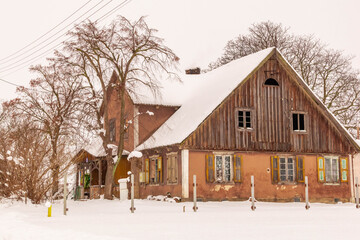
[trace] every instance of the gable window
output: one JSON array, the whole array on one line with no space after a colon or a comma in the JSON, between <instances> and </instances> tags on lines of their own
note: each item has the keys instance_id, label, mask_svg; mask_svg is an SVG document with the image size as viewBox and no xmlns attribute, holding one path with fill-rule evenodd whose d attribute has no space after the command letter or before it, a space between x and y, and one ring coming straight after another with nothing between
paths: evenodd
<instances>
[{"instance_id":1,"label":"gable window","mask_svg":"<svg viewBox=\"0 0 360 240\"><path fill-rule=\"evenodd\" d=\"M241 182L242 176L242 157L238 155L227 155L229 154L224 155L218 154L220 155L206 155L206 176L207 182L227 183L228 182Z\"/></svg>"},{"instance_id":2,"label":"gable window","mask_svg":"<svg viewBox=\"0 0 360 240\"><path fill-rule=\"evenodd\" d=\"M272 78L268 78L265 82L264 85L269 86L279 86L279 84L276 80Z\"/></svg>"},{"instance_id":3,"label":"gable window","mask_svg":"<svg viewBox=\"0 0 360 240\"><path fill-rule=\"evenodd\" d=\"M251 121L251 111L247 110L238 110L238 128L245 129L250 129L252 128Z\"/></svg>"},{"instance_id":4,"label":"gable window","mask_svg":"<svg viewBox=\"0 0 360 240\"><path fill-rule=\"evenodd\" d=\"M272 180L273 183L287 183L304 182L304 164L303 159L302 157L286 156L273 156L271 158Z\"/></svg>"},{"instance_id":5,"label":"gable window","mask_svg":"<svg viewBox=\"0 0 360 240\"><path fill-rule=\"evenodd\" d=\"M178 168L177 157L177 153L169 153L171 154L167 154L167 182L170 183L177 183L178 175Z\"/></svg>"},{"instance_id":6,"label":"gable window","mask_svg":"<svg viewBox=\"0 0 360 240\"><path fill-rule=\"evenodd\" d=\"M114 118L112 119L110 119L109 122L109 130L110 142L115 142L116 140L116 119Z\"/></svg>"},{"instance_id":7,"label":"gable window","mask_svg":"<svg viewBox=\"0 0 360 240\"><path fill-rule=\"evenodd\" d=\"M150 157L149 159L145 159L145 183L161 183L162 181L162 157L154 156L156 157Z\"/></svg>"},{"instance_id":8,"label":"gable window","mask_svg":"<svg viewBox=\"0 0 360 240\"><path fill-rule=\"evenodd\" d=\"M318 157L317 159L318 175L318 182L331 183L348 182L348 159L345 157L340 157L340 161L339 162L339 157L333 156L327 156L323 157Z\"/></svg>"},{"instance_id":9,"label":"gable window","mask_svg":"<svg viewBox=\"0 0 360 240\"><path fill-rule=\"evenodd\" d=\"M293 122L293 131L306 131L305 126L305 114L303 113L294 113L292 114Z\"/></svg>"}]
</instances>

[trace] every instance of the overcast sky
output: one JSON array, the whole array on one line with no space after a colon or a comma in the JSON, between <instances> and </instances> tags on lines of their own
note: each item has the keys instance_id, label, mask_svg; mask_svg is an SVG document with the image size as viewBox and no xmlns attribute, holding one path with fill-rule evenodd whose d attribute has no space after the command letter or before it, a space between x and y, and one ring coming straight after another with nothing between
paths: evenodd
<instances>
[{"instance_id":1,"label":"overcast sky","mask_svg":"<svg viewBox=\"0 0 360 240\"><path fill-rule=\"evenodd\" d=\"M250 1L228 0L183 0L179 1L165 0L132 0L101 22L111 21L118 13L134 20L146 14L149 26L159 30L159 35L165 39L166 43L180 58L183 67L196 66L206 68L209 62L216 60L221 54L226 42L240 34L246 34L250 24L269 20L290 27L291 32L298 34L313 34L331 47L336 49L343 50L347 54L355 56L353 63L356 68L360 68L360 29L358 25L360 21L360 1L352 0L328 0L324 1L310 0L297 1L281 0L254 0ZM39 63L51 54L53 48L65 39L61 35L72 26L71 22L79 18L79 22L98 10L90 19L95 20L121 4L124 0L63 0L59 1L39 0L23 1L0 1L0 27L1 31L0 58L0 78L18 85L27 85L32 76L28 71L30 65ZM16 97L14 86L0 81L0 99L10 99ZM82 9L52 31L47 35L26 48L21 50L63 21L86 3Z\"/></svg>"}]
</instances>

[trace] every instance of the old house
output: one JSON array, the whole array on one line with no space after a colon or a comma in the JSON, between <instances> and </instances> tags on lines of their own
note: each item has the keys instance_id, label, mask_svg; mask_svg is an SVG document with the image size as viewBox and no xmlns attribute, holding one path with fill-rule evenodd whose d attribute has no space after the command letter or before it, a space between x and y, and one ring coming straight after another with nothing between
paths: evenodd
<instances>
[{"instance_id":1,"label":"old house","mask_svg":"<svg viewBox=\"0 0 360 240\"><path fill-rule=\"evenodd\" d=\"M180 106L179 100L173 98L171 94L161 96L153 96L151 92L144 88L142 92L136 95L128 93L125 99L125 122L127 123L124 138L124 148L123 155L115 172L113 194L118 197L118 179L128 177L128 172L130 169L130 163L127 159L129 152L146 139L170 117ZM76 170L77 174L76 179L76 199L89 198L98 198L104 193L105 177L107 166L105 158L106 154L102 144L102 139L99 137L92 140L90 144L80 151L73 159L76 166ZM117 90L112 85L117 82L117 76L114 72L109 82L108 95L108 101L110 129L110 143L113 147L113 156L116 161L117 148L120 128L120 103ZM166 104L161 104L165 97Z\"/></svg>"},{"instance_id":2,"label":"old house","mask_svg":"<svg viewBox=\"0 0 360 240\"><path fill-rule=\"evenodd\" d=\"M136 197L145 198L149 195L169 194L187 199L192 197L192 184L193 175L197 176L197 195L200 200L235 200L248 199L250 195L250 175L255 177L256 199L268 201L295 201L304 199L304 177L308 175L310 201L349 201L353 198L354 188L354 178L353 173L354 155L360 150L354 139L321 102L276 48L269 48L254 54L241 58L205 74L187 76L183 78L183 86L163 88L164 97L158 102L148 96L137 100L129 98L129 116L137 116L137 113L149 111L154 112L154 116L140 115L129 129L129 150L134 147L143 153L143 158L131 160L131 169L135 175Z\"/></svg>"}]
</instances>

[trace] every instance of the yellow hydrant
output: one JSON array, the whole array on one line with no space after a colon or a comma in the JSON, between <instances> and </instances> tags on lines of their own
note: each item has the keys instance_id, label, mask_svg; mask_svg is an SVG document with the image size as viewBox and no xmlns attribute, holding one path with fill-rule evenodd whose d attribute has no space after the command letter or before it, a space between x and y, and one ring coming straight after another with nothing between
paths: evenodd
<instances>
[{"instance_id":1,"label":"yellow hydrant","mask_svg":"<svg viewBox=\"0 0 360 240\"><path fill-rule=\"evenodd\" d=\"M51 217L51 211L52 205L48 200L45 205L48 209L48 217Z\"/></svg>"}]
</instances>

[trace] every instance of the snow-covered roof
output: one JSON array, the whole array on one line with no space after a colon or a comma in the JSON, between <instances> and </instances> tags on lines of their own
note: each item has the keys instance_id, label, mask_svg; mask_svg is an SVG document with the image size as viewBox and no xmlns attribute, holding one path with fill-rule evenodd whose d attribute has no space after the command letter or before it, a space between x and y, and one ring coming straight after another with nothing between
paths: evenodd
<instances>
[{"instance_id":1,"label":"snow-covered roof","mask_svg":"<svg viewBox=\"0 0 360 240\"><path fill-rule=\"evenodd\" d=\"M346 129L308 86L302 78L279 52L274 48L269 48L233 61L223 66L205 74L195 75L191 76L185 75L183 79L183 86L179 87L165 87L169 97L183 95L183 98L178 98L180 107L150 138L136 148L136 150L148 149L176 144L180 143L189 136L234 89L245 80L246 80L251 73L275 51L280 54L281 58L287 63L297 76L301 82L304 90L308 92L334 121L336 125L343 130L345 135L354 145L360 151L360 146Z\"/></svg>"},{"instance_id":2,"label":"snow-covered roof","mask_svg":"<svg viewBox=\"0 0 360 240\"><path fill-rule=\"evenodd\" d=\"M136 150L140 150L175 144L181 142L192 133L213 110L244 80L251 74L253 70L273 52L274 48L269 48L244 57L229 63L208 73L197 75L187 76L183 79L184 87L181 92L175 88L171 89L175 92L186 95L183 99L181 106L150 138L136 148Z\"/></svg>"},{"instance_id":3,"label":"snow-covered roof","mask_svg":"<svg viewBox=\"0 0 360 240\"><path fill-rule=\"evenodd\" d=\"M181 106L188 97L191 96L194 90L199 83L200 82L199 75L188 75L179 72L175 74L177 74L181 80L181 81L174 79L166 79L157 83L159 87L158 92L160 94L154 94L149 87L141 85L136 87L136 94L129 93L130 96L134 104L158 105L169 106ZM160 79L165 76L160 75L156 77Z\"/></svg>"},{"instance_id":4,"label":"snow-covered roof","mask_svg":"<svg viewBox=\"0 0 360 240\"><path fill-rule=\"evenodd\" d=\"M102 137L97 136L92 139L91 143L84 148L84 150L90 154L95 157L105 157L106 155L106 153L103 147L103 142L101 138ZM113 155L116 155L117 153L117 146L113 144L109 144L108 148L109 147L113 149L112 150ZM129 151L125 150L123 150L123 155L128 155L129 153Z\"/></svg>"}]
</instances>

